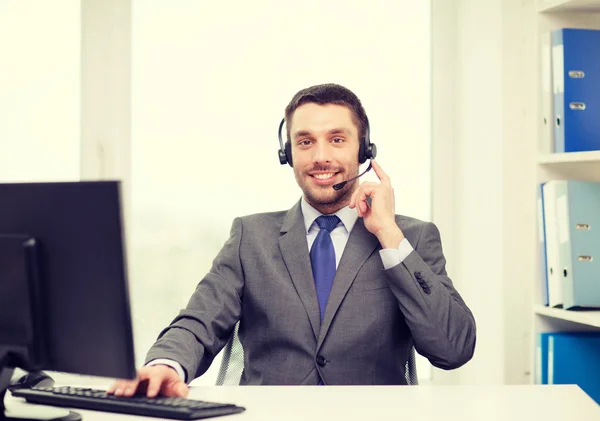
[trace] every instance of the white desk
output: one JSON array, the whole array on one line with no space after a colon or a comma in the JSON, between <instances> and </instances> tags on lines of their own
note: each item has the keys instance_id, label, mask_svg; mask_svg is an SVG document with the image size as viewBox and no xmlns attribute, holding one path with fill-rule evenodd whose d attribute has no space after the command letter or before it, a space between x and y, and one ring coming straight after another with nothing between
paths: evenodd
<instances>
[{"instance_id":1,"label":"white desk","mask_svg":"<svg viewBox=\"0 0 600 421\"><path fill-rule=\"evenodd\" d=\"M569 419L580 421L600 421L600 407L579 388L571 385L537 386L428 386L406 387L345 387L341 386L313 387L272 387L268 386L254 387L192 387L189 398L231 403L246 407L244 413L214 418L215 420L306 421L396 420L419 421L439 420L482 421L563 421ZM75 410L82 415L84 421L115 420L154 420L158 419L80 410ZM18 404L17 399L8 396L6 404Z\"/></svg>"}]
</instances>

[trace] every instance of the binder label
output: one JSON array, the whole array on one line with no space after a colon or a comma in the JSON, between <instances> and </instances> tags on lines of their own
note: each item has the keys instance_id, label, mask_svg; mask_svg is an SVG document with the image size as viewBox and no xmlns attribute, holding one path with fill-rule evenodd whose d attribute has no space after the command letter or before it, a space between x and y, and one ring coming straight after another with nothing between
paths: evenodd
<instances>
[{"instance_id":1,"label":"binder label","mask_svg":"<svg viewBox=\"0 0 600 421\"><path fill-rule=\"evenodd\" d=\"M585 73L582 71L569 71L568 73L569 77L577 79L580 79L585 77Z\"/></svg>"},{"instance_id":2,"label":"binder label","mask_svg":"<svg viewBox=\"0 0 600 421\"><path fill-rule=\"evenodd\" d=\"M581 110L581 111L586 109L586 107L585 103L579 102L571 102L569 105L570 109L573 110Z\"/></svg>"}]
</instances>

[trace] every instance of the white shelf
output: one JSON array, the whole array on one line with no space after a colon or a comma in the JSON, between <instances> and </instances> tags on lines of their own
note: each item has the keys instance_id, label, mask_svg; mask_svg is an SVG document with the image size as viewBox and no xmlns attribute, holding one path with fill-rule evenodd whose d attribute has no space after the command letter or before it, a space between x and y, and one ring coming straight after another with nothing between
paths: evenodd
<instances>
[{"instance_id":1,"label":"white shelf","mask_svg":"<svg viewBox=\"0 0 600 421\"><path fill-rule=\"evenodd\" d=\"M556 179L572 179L576 180L600 182L600 151L590 151L588 152L578 152L550 154L539 156L537 160L539 172L538 181L546 181Z\"/></svg>"},{"instance_id":2,"label":"white shelf","mask_svg":"<svg viewBox=\"0 0 600 421\"><path fill-rule=\"evenodd\" d=\"M538 2L538 12L596 12L600 13L600 0L547 0Z\"/></svg>"},{"instance_id":3,"label":"white shelf","mask_svg":"<svg viewBox=\"0 0 600 421\"><path fill-rule=\"evenodd\" d=\"M587 152L578 152L556 153L545 154L538 157L538 164L546 165L563 164L573 164L577 163L586 164L596 164L600 165L600 151L591 151Z\"/></svg>"},{"instance_id":4,"label":"white shelf","mask_svg":"<svg viewBox=\"0 0 600 421\"><path fill-rule=\"evenodd\" d=\"M600 311L575 311L552 308L541 305L537 305L534 310L536 314L576 323L597 328L600 328Z\"/></svg>"},{"instance_id":5,"label":"white shelf","mask_svg":"<svg viewBox=\"0 0 600 421\"><path fill-rule=\"evenodd\" d=\"M538 163L546 165L553 164L576 163L596 163L600 166L600 151L589 151L587 152L579 152L561 153L547 154L543 155L538 158Z\"/></svg>"}]
</instances>

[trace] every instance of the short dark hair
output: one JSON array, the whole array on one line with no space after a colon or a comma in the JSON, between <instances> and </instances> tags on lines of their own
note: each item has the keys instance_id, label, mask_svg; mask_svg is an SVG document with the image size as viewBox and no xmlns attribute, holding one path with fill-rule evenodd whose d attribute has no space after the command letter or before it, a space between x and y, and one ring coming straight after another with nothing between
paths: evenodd
<instances>
[{"instance_id":1,"label":"short dark hair","mask_svg":"<svg viewBox=\"0 0 600 421\"><path fill-rule=\"evenodd\" d=\"M354 121L358 129L359 141L363 139L365 135L365 130L368 124L366 113L358 97L352 91L345 87L337 84L329 83L325 84L316 85L303 89L296 93L285 109L285 118L287 129L287 140L290 141L290 124L293 114L298 107L307 103L314 103L322 105L329 104L343 105L349 108L352 113Z\"/></svg>"}]
</instances>

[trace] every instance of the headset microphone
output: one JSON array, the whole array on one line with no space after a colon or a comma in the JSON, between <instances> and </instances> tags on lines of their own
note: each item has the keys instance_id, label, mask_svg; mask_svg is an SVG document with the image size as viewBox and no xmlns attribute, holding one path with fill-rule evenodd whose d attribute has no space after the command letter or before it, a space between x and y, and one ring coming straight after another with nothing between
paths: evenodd
<instances>
[{"instance_id":1,"label":"headset microphone","mask_svg":"<svg viewBox=\"0 0 600 421\"><path fill-rule=\"evenodd\" d=\"M347 183L356 179L360 177L370 170L372 167L371 161L369 161L369 165L367 169L362 173L357 176L356 176L344 181L333 185L333 189L337 191L338 190L342 189Z\"/></svg>"}]
</instances>

